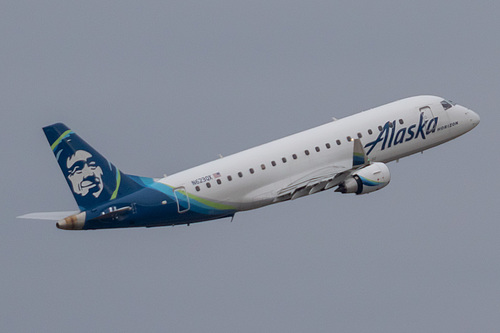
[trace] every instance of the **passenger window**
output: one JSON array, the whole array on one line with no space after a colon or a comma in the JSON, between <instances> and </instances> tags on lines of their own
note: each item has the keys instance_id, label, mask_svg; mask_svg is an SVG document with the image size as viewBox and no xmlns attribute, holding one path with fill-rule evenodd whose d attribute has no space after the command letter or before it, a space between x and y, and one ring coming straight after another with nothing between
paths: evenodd
<instances>
[{"instance_id":1,"label":"passenger window","mask_svg":"<svg viewBox=\"0 0 500 333\"><path fill-rule=\"evenodd\" d=\"M198 186L195 187L196 191L200 192L198 191L200 191L200 187Z\"/></svg>"},{"instance_id":2,"label":"passenger window","mask_svg":"<svg viewBox=\"0 0 500 333\"><path fill-rule=\"evenodd\" d=\"M382 131L383 129L383 127L379 125L378 127L379 131Z\"/></svg>"},{"instance_id":3,"label":"passenger window","mask_svg":"<svg viewBox=\"0 0 500 333\"><path fill-rule=\"evenodd\" d=\"M337 145L341 145L341 141L340 140L336 140Z\"/></svg>"},{"instance_id":4,"label":"passenger window","mask_svg":"<svg viewBox=\"0 0 500 333\"><path fill-rule=\"evenodd\" d=\"M211 188L211 185L208 181L206 184L207 188Z\"/></svg>"},{"instance_id":5,"label":"passenger window","mask_svg":"<svg viewBox=\"0 0 500 333\"><path fill-rule=\"evenodd\" d=\"M347 141L350 142L352 141L352 138L349 136L347 136Z\"/></svg>"},{"instance_id":6,"label":"passenger window","mask_svg":"<svg viewBox=\"0 0 500 333\"><path fill-rule=\"evenodd\" d=\"M266 166L265 168L265 164L261 164L261 169L264 170L265 170Z\"/></svg>"},{"instance_id":7,"label":"passenger window","mask_svg":"<svg viewBox=\"0 0 500 333\"><path fill-rule=\"evenodd\" d=\"M320 152L320 148L319 147L315 147L316 152Z\"/></svg>"},{"instance_id":8,"label":"passenger window","mask_svg":"<svg viewBox=\"0 0 500 333\"><path fill-rule=\"evenodd\" d=\"M249 171L252 175L254 173L254 169L252 168L250 168Z\"/></svg>"},{"instance_id":9,"label":"passenger window","mask_svg":"<svg viewBox=\"0 0 500 333\"><path fill-rule=\"evenodd\" d=\"M305 150L304 152L306 156L307 154L307 157L310 153L309 150Z\"/></svg>"},{"instance_id":10,"label":"passenger window","mask_svg":"<svg viewBox=\"0 0 500 333\"><path fill-rule=\"evenodd\" d=\"M330 149L331 147L332 146L328 143L325 144L325 145L327 149Z\"/></svg>"},{"instance_id":11,"label":"passenger window","mask_svg":"<svg viewBox=\"0 0 500 333\"><path fill-rule=\"evenodd\" d=\"M297 159L297 155L295 154L293 154L292 157L295 161Z\"/></svg>"},{"instance_id":12,"label":"passenger window","mask_svg":"<svg viewBox=\"0 0 500 333\"><path fill-rule=\"evenodd\" d=\"M403 119L399 119L399 123L401 124L405 124L404 123Z\"/></svg>"},{"instance_id":13,"label":"passenger window","mask_svg":"<svg viewBox=\"0 0 500 333\"><path fill-rule=\"evenodd\" d=\"M273 167L276 166L276 162L274 161L271 162L271 163Z\"/></svg>"},{"instance_id":14,"label":"passenger window","mask_svg":"<svg viewBox=\"0 0 500 333\"><path fill-rule=\"evenodd\" d=\"M221 185L220 184L222 183L220 179L218 179L216 180L217 184Z\"/></svg>"},{"instance_id":15,"label":"passenger window","mask_svg":"<svg viewBox=\"0 0 500 333\"><path fill-rule=\"evenodd\" d=\"M230 175L227 176L228 181L232 181L232 176Z\"/></svg>"},{"instance_id":16,"label":"passenger window","mask_svg":"<svg viewBox=\"0 0 500 333\"><path fill-rule=\"evenodd\" d=\"M362 134L360 133L357 134L358 138L362 138Z\"/></svg>"},{"instance_id":17,"label":"passenger window","mask_svg":"<svg viewBox=\"0 0 500 333\"><path fill-rule=\"evenodd\" d=\"M284 156L282 159L283 163L286 163L287 161L287 160Z\"/></svg>"},{"instance_id":18,"label":"passenger window","mask_svg":"<svg viewBox=\"0 0 500 333\"><path fill-rule=\"evenodd\" d=\"M238 175L241 179L243 176L242 172L238 172Z\"/></svg>"},{"instance_id":19,"label":"passenger window","mask_svg":"<svg viewBox=\"0 0 500 333\"><path fill-rule=\"evenodd\" d=\"M371 135L373 134L373 131L370 129L368 129L368 134Z\"/></svg>"}]
</instances>

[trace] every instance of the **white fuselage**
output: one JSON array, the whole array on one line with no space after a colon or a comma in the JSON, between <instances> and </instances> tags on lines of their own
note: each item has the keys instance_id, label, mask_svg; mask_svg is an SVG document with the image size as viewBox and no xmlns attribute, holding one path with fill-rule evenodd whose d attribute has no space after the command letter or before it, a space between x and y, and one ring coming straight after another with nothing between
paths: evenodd
<instances>
[{"instance_id":1,"label":"white fuselage","mask_svg":"<svg viewBox=\"0 0 500 333\"><path fill-rule=\"evenodd\" d=\"M469 131L479 123L479 116L472 111L459 105L453 105L442 98L433 96L418 96L397 101L335 121L216 160L175 174L164 178L158 181L173 187L181 187L191 195L214 202L229 204L240 210L252 209L280 201L279 197L289 189L298 188L301 183L312 183L316 179L327 179L329 176L352 168L353 140L359 138L371 162L389 162L430 148L455 138Z\"/></svg>"}]
</instances>

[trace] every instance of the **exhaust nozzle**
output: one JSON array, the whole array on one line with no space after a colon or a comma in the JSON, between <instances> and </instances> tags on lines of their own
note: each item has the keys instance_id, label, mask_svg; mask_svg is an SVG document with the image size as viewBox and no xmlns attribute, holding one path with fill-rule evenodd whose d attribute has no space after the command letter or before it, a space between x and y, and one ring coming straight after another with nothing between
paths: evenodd
<instances>
[{"instance_id":1,"label":"exhaust nozzle","mask_svg":"<svg viewBox=\"0 0 500 333\"><path fill-rule=\"evenodd\" d=\"M86 212L80 212L80 213L73 215L67 217L58 221L56 224L57 228L65 230L81 230L83 227L85 223Z\"/></svg>"}]
</instances>

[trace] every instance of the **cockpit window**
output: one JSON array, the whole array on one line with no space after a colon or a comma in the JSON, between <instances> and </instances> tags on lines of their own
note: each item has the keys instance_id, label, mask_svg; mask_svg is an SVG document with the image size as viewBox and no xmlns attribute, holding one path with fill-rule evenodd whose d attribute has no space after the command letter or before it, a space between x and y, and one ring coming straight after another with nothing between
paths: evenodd
<instances>
[{"instance_id":1,"label":"cockpit window","mask_svg":"<svg viewBox=\"0 0 500 333\"><path fill-rule=\"evenodd\" d=\"M443 100L442 102L441 100L442 107L443 105L444 110L447 110L451 108L454 104L454 103L448 100Z\"/></svg>"}]
</instances>

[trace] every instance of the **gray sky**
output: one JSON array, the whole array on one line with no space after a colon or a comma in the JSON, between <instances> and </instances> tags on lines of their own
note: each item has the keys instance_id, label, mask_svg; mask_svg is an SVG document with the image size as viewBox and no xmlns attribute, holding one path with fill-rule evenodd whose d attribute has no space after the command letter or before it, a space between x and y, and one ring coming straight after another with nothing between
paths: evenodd
<instances>
[{"instance_id":1,"label":"gray sky","mask_svg":"<svg viewBox=\"0 0 500 333\"><path fill-rule=\"evenodd\" d=\"M498 332L500 325L500 232L498 196L499 133L500 47L498 40L500 6L499 2L397 1L336 3L328 1L15 1L3 1L0 7L0 141L2 156L0 251L0 332L15 332ZM232 223L224 220L174 227L72 232L58 230L52 222L14 219L27 212L69 210L76 207L40 128L62 120L126 173L159 177L290 134L394 100L418 94L437 94L475 110L481 117L481 124L468 134L442 146L389 165L393 180L385 190L365 196L342 195L331 191L237 215Z\"/></svg>"}]
</instances>

